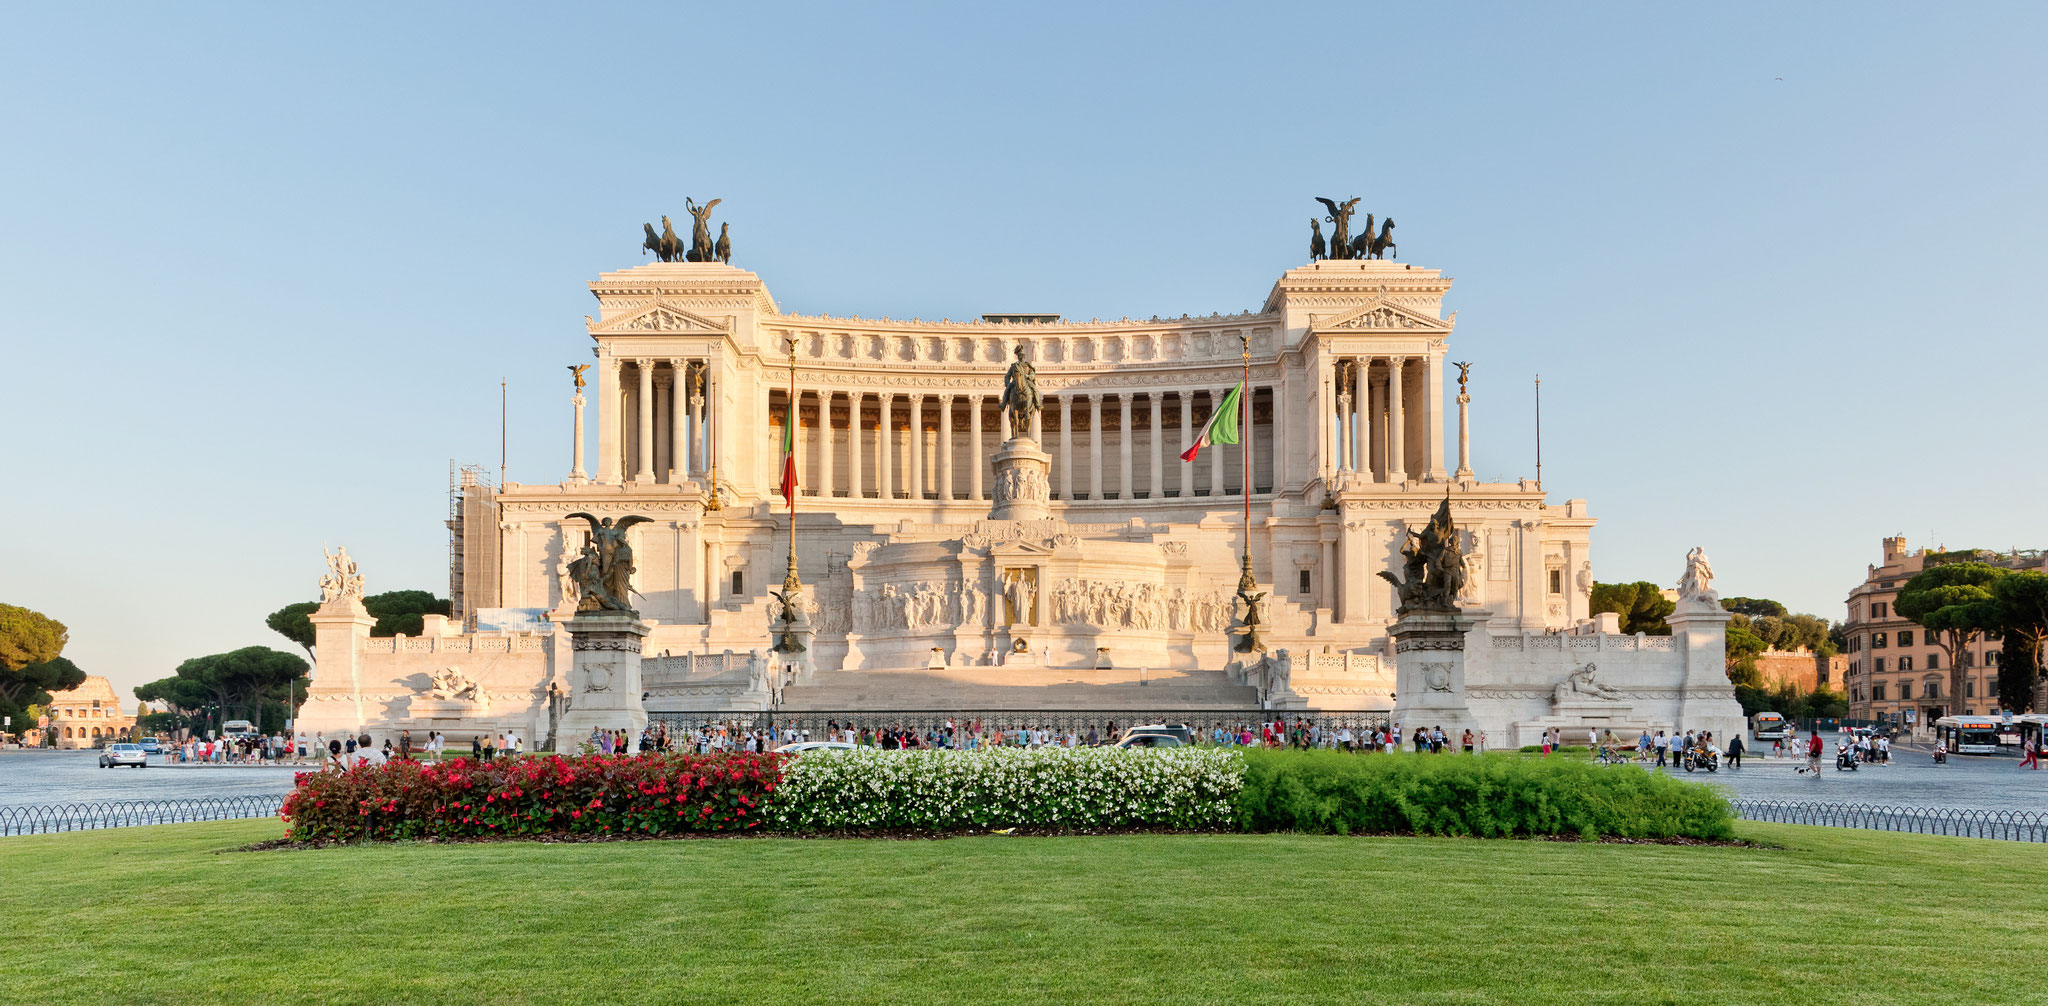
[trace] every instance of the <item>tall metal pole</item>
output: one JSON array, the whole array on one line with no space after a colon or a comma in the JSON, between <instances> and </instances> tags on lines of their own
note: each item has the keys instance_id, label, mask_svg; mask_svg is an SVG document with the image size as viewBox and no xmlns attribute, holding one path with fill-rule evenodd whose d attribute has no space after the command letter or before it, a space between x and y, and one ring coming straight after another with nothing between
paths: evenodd
<instances>
[{"instance_id":1,"label":"tall metal pole","mask_svg":"<svg viewBox=\"0 0 2048 1006\"><path fill-rule=\"evenodd\" d=\"M1542 481L1540 401L1540 374L1537 374L1535 380L1535 426L1536 448L1536 474L1535 479L1540 489Z\"/></svg>"},{"instance_id":2,"label":"tall metal pole","mask_svg":"<svg viewBox=\"0 0 2048 1006\"><path fill-rule=\"evenodd\" d=\"M499 488L502 490L505 484L505 479L507 464L507 380L501 376L501 456Z\"/></svg>"},{"instance_id":3,"label":"tall metal pole","mask_svg":"<svg viewBox=\"0 0 2048 1006\"><path fill-rule=\"evenodd\" d=\"M791 336L788 340L788 396L786 404L786 434L791 445L791 454L784 464L794 464L794 448L796 441L797 403L795 379L796 351L796 340ZM794 501L796 494L795 483L792 479L786 499L789 523L789 550L785 579L783 584L785 591L796 591L799 587L795 511ZM792 613L785 613L785 619L791 619Z\"/></svg>"},{"instance_id":4,"label":"tall metal pole","mask_svg":"<svg viewBox=\"0 0 2048 1006\"><path fill-rule=\"evenodd\" d=\"M1244 521L1244 561L1246 570L1250 569L1250 497L1252 489L1251 437L1251 395L1249 387L1249 335L1241 332L1243 368L1240 396L1241 419L1239 424L1242 453L1242 486Z\"/></svg>"}]
</instances>

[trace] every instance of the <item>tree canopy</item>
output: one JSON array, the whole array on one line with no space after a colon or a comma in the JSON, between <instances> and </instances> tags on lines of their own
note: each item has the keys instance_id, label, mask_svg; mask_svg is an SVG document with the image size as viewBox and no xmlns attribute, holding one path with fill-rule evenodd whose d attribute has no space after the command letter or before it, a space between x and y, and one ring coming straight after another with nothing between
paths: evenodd
<instances>
[{"instance_id":1,"label":"tree canopy","mask_svg":"<svg viewBox=\"0 0 2048 1006\"><path fill-rule=\"evenodd\" d=\"M50 692L74 688L84 681L85 673L60 654L68 639L68 631L62 623L27 608L0 603L0 716L12 717L16 733L32 723L27 707L50 702Z\"/></svg>"},{"instance_id":2,"label":"tree canopy","mask_svg":"<svg viewBox=\"0 0 2048 1006\"><path fill-rule=\"evenodd\" d=\"M1641 632L1650 635L1671 635L1671 630L1664 618L1676 610L1675 602L1664 598L1660 588L1652 583L1640 581L1632 583L1607 584L1595 583L1590 600L1590 613L1614 612L1620 614L1621 628L1624 633Z\"/></svg>"},{"instance_id":3,"label":"tree canopy","mask_svg":"<svg viewBox=\"0 0 2048 1006\"><path fill-rule=\"evenodd\" d=\"M318 610L320 602L306 601L286 605L265 618L267 626L303 648L310 659L313 655L317 632L309 619L310 614Z\"/></svg>"},{"instance_id":4,"label":"tree canopy","mask_svg":"<svg viewBox=\"0 0 2048 1006\"><path fill-rule=\"evenodd\" d=\"M363 604L368 613L378 620L370 632L372 636L386 637L401 634L417 636L423 629L423 616L429 614L449 615L451 611L451 602L423 590L398 590L364 597Z\"/></svg>"},{"instance_id":5,"label":"tree canopy","mask_svg":"<svg viewBox=\"0 0 2048 1006\"><path fill-rule=\"evenodd\" d=\"M1998 632L2002 624L2001 613L1992 592L1993 585L2012 571L1974 562L1956 562L1929 566L1905 583L1892 602L1893 611L1937 636L1948 658L1950 685L1948 694L1952 703L1964 695L1966 669L1960 655L1971 640L1986 632Z\"/></svg>"},{"instance_id":6,"label":"tree canopy","mask_svg":"<svg viewBox=\"0 0 2048 1006\"><path fill-rule=\"evenodd\" d=\"M1722 598L1721 605L1726 610L1752 618L1775 617L1784 617L1789 613L1783 604L1770 599L1741 597Z\"/></svg>"},{"instance_id":7,"label":"tree canopy","mask_svg":"<svg viewBox=\"0 0 2048 1006\"><path fill-rule=\"evenodd\" d=\"M2017 712L2031 709L2042 657L2044 636L2048 636L2048 574L2034 571L2015 571L1995 580L1991 589L2004 642L1999 668L1999 693L2002 707Z\"/></svg>"},{"instance_id":8,"label":"tree canopy","mask_svg":"<svg viewBox=\"0 0 2048 1006\"><path fill-rule=\"evenodd\" d=\"M297 655L257 645L227 652L192 658L181 663L173 675L135 688L135 696L146 701L160 700L185 711L197 710L210 705L218 707L222 721L241 713L242 718L257 719L266 700L283 699L301 685L309 663Z\"/></svg>"}]
</instances>

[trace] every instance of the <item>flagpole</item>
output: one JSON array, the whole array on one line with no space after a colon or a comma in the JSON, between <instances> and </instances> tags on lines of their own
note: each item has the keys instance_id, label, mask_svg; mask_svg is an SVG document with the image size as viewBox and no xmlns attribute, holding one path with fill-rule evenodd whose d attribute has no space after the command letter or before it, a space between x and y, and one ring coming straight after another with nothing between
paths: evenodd
<instances>
[{"instance_id":1,"label":"flagpole","mask_svg":"<svg viewBox=\"0 0 2048 1006\"><path fill-rule=\"evenodd\" d=\"M1243 368L1240 397L1241 420L1239 425L1242 451L1242 486L1244 521L1244 567L1248 574L1250 567L1250 545L1251 541L1250 502L1252 487L1251 442L1252 438L1249 378L1249 335L1240 331L1242 348Z\"/></svg>"},{"instance_id":2,"label":"flagpole","mask_svg":"<svg viewBox=\"0 0 2048 1006\"><path fill-rule=\"evenodd\" d=\"M794 465L795 435L797 416L797 403L795 377L796 341L795 337L788 337L788 361L789 371L788 396L786 406L786 432L790 445L789 456L784 460L786 465ZM789 551L784 586L785 591L793 591L799 587L794 498L796 494L795 479L788 479L786 500L789 524Z\"/></svg>"}]
</instances>

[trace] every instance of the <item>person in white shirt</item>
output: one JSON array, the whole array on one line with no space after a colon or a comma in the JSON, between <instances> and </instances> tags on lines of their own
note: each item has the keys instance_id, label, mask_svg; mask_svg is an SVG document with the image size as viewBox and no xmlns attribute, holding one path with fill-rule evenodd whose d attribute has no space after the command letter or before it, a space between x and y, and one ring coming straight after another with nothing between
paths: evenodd
<instances>
[{"instance_id":1,"label":"person in white shirt","mask_svg":"<svg viewBox=\"0 0 2048 1006\"><path fill-rule=\"evenodd\" d=\"M357 766L382 766L386 761L384 754L373 745L369 735L363 733L358 740L358 746L356 752Z\"/></svg>"}]
</instances>

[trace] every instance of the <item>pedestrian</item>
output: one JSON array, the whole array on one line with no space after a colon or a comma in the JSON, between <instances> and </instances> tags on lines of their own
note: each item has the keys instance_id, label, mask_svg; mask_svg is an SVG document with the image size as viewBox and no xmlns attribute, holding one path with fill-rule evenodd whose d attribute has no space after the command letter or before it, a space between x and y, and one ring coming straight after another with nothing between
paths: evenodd
<instances>
[{"instance_id":1,"label":"pedestrian","mask_svg":"<svg viewBox=\"0 0 2048 1006\"><path fill-rule=\"evenodd\" d=\"M2039 770L2039 743L2034 736L2030 734L2023 741L2023 758L2019 767L2027 769Z\"/></svg>"},{"instance_id":2,"label":"pedestrian","mask_svg":"<svg viewBox=\"0 0 2048 1006\"><path fill-rule=\"evenodd\" d=\"M1801 771L1810 772L1816 780L1819 778L1822 758L1825 747L1818 728L1809 734L1807 746L1807 766Z\"/></svg>"},{"instance_id":3,"label":"pedestrian","mask_svg":"<svg viewBox=\"0 0 2048 1006\"><path fill-rule=\"evenodd\" d=\"M1736 769L1741 768L1741 762L1745 749L1745 743L1743 737L1739 733L1731 738L1727 750L1727 754L1730 767Z\"/></svg>"},{"instance_id":4,"label":"pedestrian","mask_svg":"<svg viewBox=\"0 0 2048 1006\"><path fill-rule=\"evenodd\" d=\"M1475 739L1473 731L1468 727L1463 732L1461 741L1462 745L1462 752L1467 755L1474 753L1474 745Z\"/></svg>"}]
</instances>

